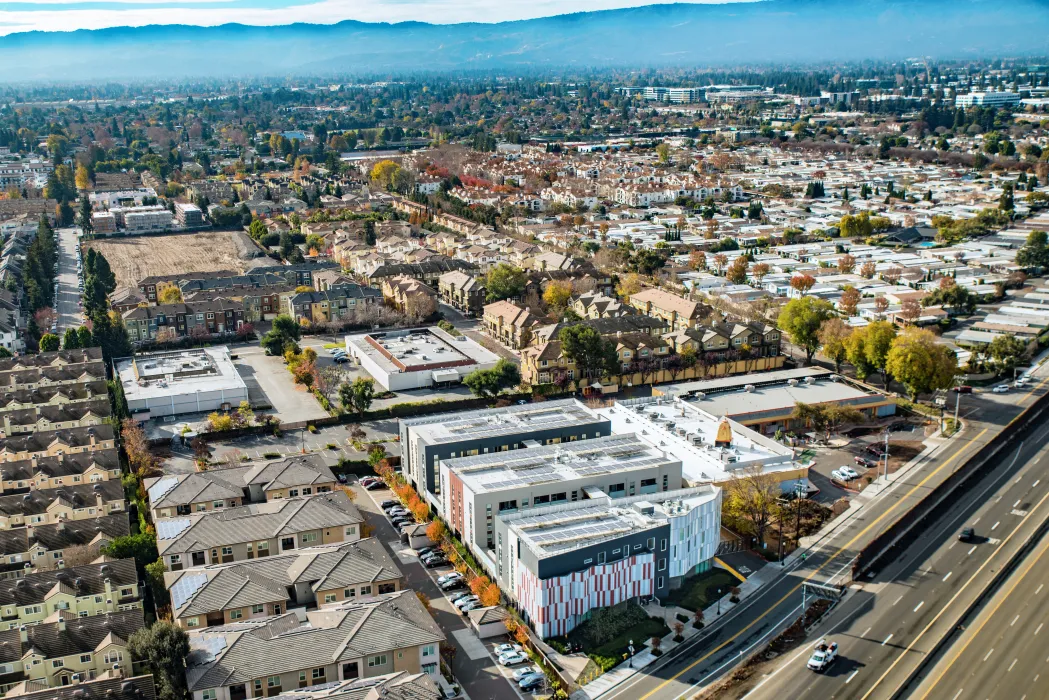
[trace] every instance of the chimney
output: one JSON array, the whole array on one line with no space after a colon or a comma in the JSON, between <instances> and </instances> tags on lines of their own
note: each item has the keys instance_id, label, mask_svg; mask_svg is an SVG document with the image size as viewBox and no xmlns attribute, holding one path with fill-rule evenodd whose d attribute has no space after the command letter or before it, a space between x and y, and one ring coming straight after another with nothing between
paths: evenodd
<instances>
[{"instance_id":1,"label":"chimney","mask_svg":"<svg viewBox=\"0 0 1049 700\"><path fill-rule=\"evenodd\" d=\"M59 632L64 632L66 628L66 623L65 618L60 612L59 614L57 622Z\"/></svg>"},{"instance_id":2,"label":"chimney","mask_svg":"<svg viewBox=\"0 0 1049 700\"><path fill-rule=\"evenodd\" d=\"M23 644L28 642L28 636L27 627L24 625L19 627L20 639Z\"/></svg>"}]
</instances>

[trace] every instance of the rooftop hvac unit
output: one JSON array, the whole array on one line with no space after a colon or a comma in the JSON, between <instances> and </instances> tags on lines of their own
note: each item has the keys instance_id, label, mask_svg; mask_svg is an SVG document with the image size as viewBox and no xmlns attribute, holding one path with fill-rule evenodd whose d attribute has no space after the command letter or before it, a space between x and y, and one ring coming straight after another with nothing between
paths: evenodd
<instances>
[{"instance_id":1,"label":"rooftop hvac unit","mask_svg":"<svg viewBox=\"0 0 1049 700\"><path fill-rule=\"evenodd\" d=\"M805 382L806 384L811 385L815 383L816 382L816 378L811 376L805 378Z\"/></svg>"},{"instance_id":2,"label":"rooftop hvac unit","mask_svg":"<svg viewBox=\"0 0 1049 700\"><path fill-rule=\"evenodd\" d=\"M799 382L796 378L790 378L792 379L788 379L788 385L792 387L798 386Z\"/></svg>"},{"instance_id":3,"label":"rooftop hvac unit","mask_svg":"<svg viewBox=\"0 0 1049 700\"><path fill-rule=\"evenodd\" d=\"M751 393L755 391L756 390L756 386L752 384L746 384L744 388L746 392Z\"/></svg>"}]
</instances>

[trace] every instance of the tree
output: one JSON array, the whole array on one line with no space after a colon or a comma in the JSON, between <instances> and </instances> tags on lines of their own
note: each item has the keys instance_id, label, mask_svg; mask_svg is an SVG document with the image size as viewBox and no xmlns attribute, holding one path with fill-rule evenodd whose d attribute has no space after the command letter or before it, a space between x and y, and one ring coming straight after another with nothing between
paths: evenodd
<instances>
[{"instance_id":1,"label":"tree","mask_svg":"<svg viewBox=\"0 0 1049 700\"><path fill-rule=\"evenodd\" d=\"M664 142L660 142L655 148L658 159L658 163L661 165L667 165L670 161L670 150L669 145Z\"/></svg>"},{"instance_id":2,"label":"tree","mask_svg":"<svg viewBox=\"0 0 1049 700\"><path fill-rule=\"evenodd\" d=\"M724 511L735 520L741 520L755 537L759 548L764 544L764 535L779 508L778 501L782 493L779 481L775 474L763 472L760 465L744 468L743 473L725 484Z\"/></svg>"},{"instance_id":3,"label":"tree","mask_svg":"<svg viewBox=\"0 0 1049 700\"><path fill-rule=\"evenodd\" d=\"M77 329L77 334L79 338L79 348L86 348L93 347L93 344L91 330L86 326L82 326Z\"/></svg>"},{"instance_id":4,"label":"tree","mask_svg":"<svg viewBox=\"0 0 1049 700\"><path fill-rule=\"evenodd\" d=\"M524 291L527 279L523 270L505 263L499 263L489 270L485 278L486 301L490 303L501 300L520 297Z\"/></svg>"},{"instance_id":5,"label":"tree","mask_svg":"<svg viewBox=\"0 0 1049 700\"><path fill-rule=\"evenodd\" d=\"M816 282L815 278L807 274L793 275L789 283L791 287L803 295L809 291L814 286Z\"/></svg>"},{"instance_id":6,"label":"tree","mask_svg":"<svg viewBox=\"0 0 1049 700\"><path fill-rule=\"evenodd\" d=\"M91 174L87 167L82 163L78 163L76 168L75 181L76 187L81 190L88 190L91 186Z\"/></svg>"},{"instance_id":7,"label":"tree","mask_svg":"<svg viewBox=\"0 0 1049 700\"><path fill-rule=\"evenodd\" d=\"M434 544L438 544L444 540L447 534L447 530L442 521L435 519L428 524L426 531L426 535Z\"/></svg>"},{"instance_id":8,"label":"tree","mask_svg":"<svg viewBox=\"0 0 1049 700\"><path fill-rule=\"evenodd\" d=\"M749 262L746 257L741 255L735 259L725 272L726 279L734 284L745 284L747 280L747 275L749 266Z\"/></svg>"},{"instance_id":9,"label":"tree","mask_svg":"<svg viewBox=\"0 0 1049 700\"><path fill-rule=\"evenodd\" d=\"M80 348L80 337L76 328L67 328L64 334L62 343L63 349L75 349Z\"/></svg>"},{"instance_id":10,"label":"tree","mask_svg":"<svg viewBox=\"0 0 1049 700\"><path fill-rule=\"evenodd\" d=\"M728 260L727 256L722 253L718 253L713 256L713 265L715 269L716 273L720 275L727 264Z\"/></svg>"},{"instance_id":11,"label":"tree","mask_svg":"<svg viewBox=\"0 0 1049 700\"><path fill-rule=\"evenodd\" d=\"M301 328L294 318L286 314L280 314L274 318L270 331L263 336L261 344L268 355L283 355L286 345L295 343L300 339Z\"/></svg>"},{"instance_id":12,"label":"tree","mask_svg":"<svg viewBox=\"0 0 1049 700\"><path fill-rule=\"evenodd\" d=\"M788 302L781 311L778 320L778 325L781 330L788 334L792 343L804 349L806 353L807 362L811 363L812 358L819 346L818 332L824 321L833 316L833 308L828 301L811 297L803 297Z\"/></svg>"},{"instance_id":13,"label":"tree","mask_svg":"<svg viewBox=\"0 0 1049 700\"><path fill-rule=\"evenodd\" d=\"M899 381L903 383L912 399L916 401L920 394L940 389L947 389L952 385L957 371L957 357L949 348L936 342L936 336L928 330L912 327L907 329L896 338L888 355L887 370Z\"/></svg>"},{"instance_id":14,"label":"tree","mask_svg":"<svg viewBox=\"0 0 1049 700\"><path fill-rule=\"evenodd\" d=\"M567 307L571 299L573 291L572 282L569 280L553 280L548 283L543 293L543 300L549 308L559 313Z\"/></svg>"},{"instance_id":15,"label":"tree","mask_svg":"<svg viewBox=\"0 0 1049 700\"><path fill-rule=\"evenodd\" d=\"M520 384L521 380L520 370L516 364L506 359L500 359L493 368L485 370L481 369L472 372L463 378L463 382L471 391L474 395L484 398L496 395L505 389L511 388Z\"/></svg>"},{"instance_id":16,"label":"tree","mask_svg":"<svg viewBox=\"0 0 1049 700\"><path fill-rule=\"evenodd\" d=\"M899 316L910 323L914 323L921 315L921 305L916 299L908 298L902 302Z\"/></svg>"},{"instance_id":17,"label":"tree","mask_svg":"<svg viewBox=\"0 0 1049 700\"><path fill-rule=\"evenodd\" d=\"M92 206L86 195L80 199L80 208L77 217L77 223L86 235L93 231Z\"/></svg>"},{"instance_id":18,"label":"tree","mask_svg":"<svg viewBox=\"0 0 1049 700\"><path fill-rule=\"evenodd\" d=\"M768 275L771 270L770 264L763 263L758 263L753 266L750 271L751 276L757 281L760 286L764 277Z\"/></svg>"},{"instance_id":19,"label":"tree","mask_svg":"<svg viewBox=\"0 0 1049 700\"><path fill-rule=\"evenodd\" d=\"M1032 231L1028 236L1024 245L1017 251L1016 262L1019 266L1028 269L1049 267L1049 246L1047 242L1049 235L1044 231Z\"/></svg>"},{"instance_id":20,"label":"tree","mask_svg":"<svg viewBox=\"0 0 1049 700\"><path fill-rule=\"evenodd\" d=\"M953 278L945 277L940 280L938 288L921 299L922 306L944 306L952 315L965 314L971 314L975 311L977 304L977 297L968 288L957 285Z\"/></svg>"},{"instance_id":21,"label":"tree","mask_svg":"<svg viewBox=\"0 0 1049 700\"><path fill-rule=\"evenodd\" d=\"M693 271L705 270L707 266L706 253L701 250L694 250L690 252L688 266Z\"/></svg>"},{"instance_id":22,"label":"tree","mask_svg":"<svg viewBox=\"0 0 1049 700\"><path fill-rule=\"evenodd\" d=\"M351 383L343 383L339 390L340 403L345 411L357 413L361 417L370 407L375 395L374 380L358 377Z\"/></svg>"},{"instance_id":23,"label":"tree","mask_svg":"<svg viewBox=\"0 0 1049 700\"><path fill-rule=\"evenodd\" d=\"M837 264L838 270L840 274L851 274L855 268L856 260L852 255L846 254L837 260Z\"/></svg>"},{"instance_id":24,"label":"tree","mask_svg":"<svg viewBox=\"0 0 1049 700\"><path fill-rule=\"evenodd\" d=\"M631 296L641 291L642 287L641 277L636 273L629 273L621 277L615 289L617 295L621 297L624 301L628 301Z\"/></svg>"},{"instance_id":25,"label":"tree","mask_svg":"<svg viewBox=\"0 0 1049 700\"><path fill-rule=\"evenodd\" d=\"M879 370L882 374L883 386L887 387L886 369L889 351L896 336L895 326L890 321L875 321L866 326L866 335L864 345L864 351L870 366Z\"/></svg>"},{"instance_id":26,"label":"tree","mask_svg":"<svg viewBox=\"0 0 1049 700\"><path fill-rule=\"evenodd\" d=\"M159 558L155 535L147 532L142 532L137 534L117 537L101 547L101 553L115 559L124 559L133 558L140 570L144 571L145 567Z\"/></svg>"},{"instance_id":27,"label":"tree","mask_svg":"<svg viewBox=\"0 0 1049 700\"><path fill-rule=\"evenodd\" d=\"M833 433L840 427L847 424L857 424L865 421L865 416L861 411L850 406L839 404L831 404L824 407L826 437L828 441Z\"/></svg>"},{"instance_id":28,"label":"tree","mask_svg":"<svg viewBox=\"0 0 1049 700\"><path fill-rule=\"evenodd\" d=\"M847 351L845 342L853 330L841 318L829 318L821 324L818 333L818 340L822 347L822 354L834 362L836 372L841 373L841 363L847 359Z\"/></svg>"},{"instance_id":29,"label":"tree","mask_svg":"<svg viewBox=\"0 0 1049 700\"><path fill-rule=\"evenodd\" d=\"M615 374L620 369L619 360L614 344L603 338L596 329L581 324L562 328L558 335L564 356L575 364L578 376L587 380L599 379L607 374Z\"/></svg>"},{"instance_id":30,"label":"tree","mask_svg":"<svg viewBox=\"0 0 1049 700\"><path fill-rule=\"evenodd\" d=\"M1017 366L1027 350L1026 344L1015 336L1009 335L998 335L989 344L986 351L988 356L994 359L999 374L1011 372L1013 368Z\"/></svg>"},{"instance_id":31,"label":"tree","mask_svg":"<svg viewBox=\"0 0 1049 700\"><path fill-rule=\"evenodd\" d=\"M158 304L177 304L183 302L183 297L181 289L175 283L158 283L157 288Z\"/></svg>"},{"instance_id":32,"label":"tree","mask_svg":"<svg viewBox=\"0 0 1049 700\"><path fill-rule=\"evenodd\" d=\"M53 352L60 349L60 339L58 335L50 333L47 333L40 337L39 346L40 352Z\"/></svg>"},{"instance_id":33,"label":"tree","mask_svg":"<svg viewBox=\"0 0 1049 700\"><path fill-rule=\"evenodd\" d=\"M188 633L176 624L158 619L152 626L142 628L133 633L128 640L128 650L135 661L145 662L155 679L158 700L184 700L188 695L186 680L186 659L190 650Z\"/></svg>"},{"instance_id":34,"label":"tree","mask_svg":"<svg viewBox=\"0 0 1049 700\"><path fill-rule=\"evenodd\" d=\"M843 290L838 304L839 308L844 315L849 317L856 316L858 309L858 305L861 299L861 292L853 286L846 286Z\"/></svg>"}]
</instances>

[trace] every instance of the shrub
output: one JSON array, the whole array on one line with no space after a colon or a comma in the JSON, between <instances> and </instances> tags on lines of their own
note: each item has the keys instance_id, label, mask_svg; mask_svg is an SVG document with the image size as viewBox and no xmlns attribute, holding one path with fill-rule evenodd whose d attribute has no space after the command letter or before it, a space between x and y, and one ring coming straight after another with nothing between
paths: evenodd
<instances>
[{"instance_id":1,"label":"shrub","mask_svg":"<svg viewBox=\"0 0 1049 700\"><path fill-rule=\"evenodd\" d=\"M339 449L337 444L333 443L327 443L325 448L331 450L335 450Z\"/></svg>"},{"instance_id":2,"label":"shrub","mask_svg":"<svg viewBox=\"0 0 1049 700\"><path fill-rule=\"evenodd\" d=\"M683 623L687 623L689 620L688 616L685 615L681 613L677 613L675 616L678 621Z\"/></svg>"},{"instance_id":3,"label":"shrub","mask_svg":"<svg viewBox=\"0 0 1049 700\"><path fill-rule=\"evenodd\" d=\"M267 452L262 455L264 459L275 459L281 457L280 453L274 452Z\"/></svg>"},{"instance_id":4,"label":"shrub","mask_svg":"<svg viewBox=\"0 0 1049 700\"><path fill-rule=\"evenodd\" d=\"M311 434L315 434L317 433L317 429L315 425L309 424L308 426L307 424L307 429Z\"/></svg>"}]
</instances>

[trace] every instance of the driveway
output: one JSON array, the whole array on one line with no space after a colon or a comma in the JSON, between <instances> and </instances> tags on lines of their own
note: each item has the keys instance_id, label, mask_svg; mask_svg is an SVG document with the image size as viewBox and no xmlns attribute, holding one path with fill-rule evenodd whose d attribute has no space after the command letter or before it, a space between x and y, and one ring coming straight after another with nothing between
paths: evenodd
<instances>
[{"instance_id":1,"label":"driveway","mask_svg":"<svg viewBox=\"0 0 1049 700\"><path fill-rule=\"evenodd\" d=\"M78 230L74 228L61 228L56 231L58 247L58 261L59 269L56 279L56 292L57 332L60 337L67 328L83 325L84 319L82 310L78 303L81 297L78 285L76 244Z\"/></svg>"}]
</instances>

